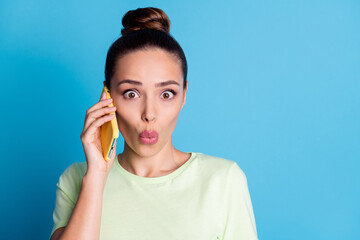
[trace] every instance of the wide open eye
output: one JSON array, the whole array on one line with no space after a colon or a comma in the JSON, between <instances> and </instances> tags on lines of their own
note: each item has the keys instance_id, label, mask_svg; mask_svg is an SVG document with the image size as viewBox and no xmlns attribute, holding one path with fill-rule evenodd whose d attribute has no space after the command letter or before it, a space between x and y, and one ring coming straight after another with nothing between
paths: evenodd
<instances>
[{"instance_id":1,"label":"wide open eye","mask_svg":"<svg viewBox=\"0 0 360 240\"><path fill-rule=\"evenodd\" d=\"M162 93L162 96L164 96L164 99L171 99L175 97L176 93L176 92L170 89L165 91ZM170 94L168 93L169 91L170 93Z\"/></svg>"},{"instance_id":2,"label":"wide open eye","mask_svg":"<svg viewBox=\"0 0 360 240\"><path fill-rule=\"evenodd\" d=\"M138 93L134 90L133 89L129 89L125 91L124 91L122 95L127 99L133 99L137 97L138 97ZM174 98L177 93L173 90L172 89L168 89L161 94L165 100L168 100Z\"/></svg>"},{"instance_id":3,"label":"wide open eye","mask_svg":"<svg viewBox=\"0 0 360 240\"><path fill-rule=\"evenodd\" d=\"M125 91L124 90L123 95L126 97L124 98L131 99L135 98L136 94L137 95L136 91L130 89ZM130 92L129 93L129 94L126 93Z\"/></svg>"}]
</instances>

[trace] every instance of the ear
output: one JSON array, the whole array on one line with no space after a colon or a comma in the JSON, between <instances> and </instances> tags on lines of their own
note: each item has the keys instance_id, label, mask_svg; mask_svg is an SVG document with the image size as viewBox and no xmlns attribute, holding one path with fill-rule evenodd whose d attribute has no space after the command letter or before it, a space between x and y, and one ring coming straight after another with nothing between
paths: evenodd
<instances>
[{"instance_id":1,"label":"ear","mask_svg":"<svg viewBox=\"0 0 360 240\"><path fill-rule=\"evenodd\" d=\"M186 102L186 98L188 87L188 81L186 81L186 87L184 91L184 98L183 103L181 109L182 109Z\"/></svg>"}]
</instances>

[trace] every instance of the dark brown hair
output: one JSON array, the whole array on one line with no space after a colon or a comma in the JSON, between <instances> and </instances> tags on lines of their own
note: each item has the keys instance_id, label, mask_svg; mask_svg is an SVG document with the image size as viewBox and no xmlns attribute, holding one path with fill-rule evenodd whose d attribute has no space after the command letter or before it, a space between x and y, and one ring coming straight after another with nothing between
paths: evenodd
<instances>
[{"instance_id":1,"label":"dark brown hair","mask_svg":"<svg viewBox=\"0 0 360 240\"><path fill-rule=\"evenodd\" d=\"M138 50L143 50L156 47L166 51L170 54L174 56L180 61L183 74L183 83L184 89L186 88L187 68L187 63L185 55L181 47L175 39L170 35L170 20L162 9L151 7L147 7L129 11L122 17L122 24L124 28L121 31L122 36L115 41L110 47L108 51L105 66L105 84L110 90L110 81L114 74L117 60L126 54Z\"/></svg>"}]
</instances>

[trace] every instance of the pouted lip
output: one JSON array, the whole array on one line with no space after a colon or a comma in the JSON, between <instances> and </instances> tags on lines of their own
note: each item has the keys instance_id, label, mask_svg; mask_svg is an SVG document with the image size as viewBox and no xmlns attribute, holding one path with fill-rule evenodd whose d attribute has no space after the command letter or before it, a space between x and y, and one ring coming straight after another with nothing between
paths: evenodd
<instances>
[{"instance_id":1,"label":"pouted lip","mask_svg":"<svg viewBox=\"0 0 360 240\"><path fill-rule=\"evenodd\" d=\"M152 130L151 131L145 130L147 131L144 131L140 133L140 137L145 138L156 138L158 137L158 133L157 132Z\"/></svg>"}]
</instances>

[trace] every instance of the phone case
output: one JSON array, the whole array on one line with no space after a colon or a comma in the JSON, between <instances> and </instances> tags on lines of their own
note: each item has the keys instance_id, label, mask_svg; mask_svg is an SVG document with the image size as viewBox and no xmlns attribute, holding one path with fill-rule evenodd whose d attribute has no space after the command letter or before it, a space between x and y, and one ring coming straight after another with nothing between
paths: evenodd
<instances>
[{"instance_id":1,"label":"phone case","mask_svg":"<svg viewBox=\"0 0 360 240\"><path fill-rule=\"evenodd\" d=\"M108 113L111 114L115 114L115 117L110 121L104 123L101 127L101 131L100 135L102 148L103 152L103 156L106 161L110 161L111 159L110 158L114 150L114 146L118 137L119 137L119 131L115 113ZM111 98L110 92L108 88L104 85L103 91L107 92L106 93L106 98ZM114 106L112 102L111 104L108 105L109 107Z\"/></svg>"}]
</instances>

